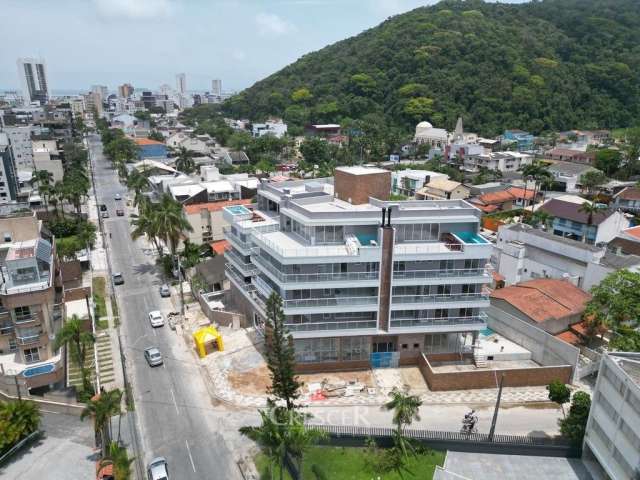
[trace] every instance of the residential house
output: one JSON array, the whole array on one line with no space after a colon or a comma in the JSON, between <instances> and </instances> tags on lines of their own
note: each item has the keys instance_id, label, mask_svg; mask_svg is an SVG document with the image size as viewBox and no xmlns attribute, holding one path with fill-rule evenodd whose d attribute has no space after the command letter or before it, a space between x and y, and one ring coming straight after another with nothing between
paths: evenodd
<instances>
[{"instance_id":1,"label":"residential house","mask_svg":"<svg viewBox=\"0 0 640 480\"><path fill-rule=\"evenodd\" d=\"M286 135L287 131L287 124L282 122L282 120L276 121L267 121L263 123L252 123L252 135L257 138L265 135L269 135L273 136L277 138L281 138Z\"/></svg>"},{"instance_id":2,"label":"residential house","mask_svg":"<svg viewBox=\"0 0 640 480\"><path fill-rule=\"evenodd\" d=\"M590 295L566 280L550 279L535 279L491 291L490 297L491 306L503 311L537 327L553 335L566 331L572 325L581 321L587 302L591 299Z\"/></svg>"},{"instance_id":3,"label":"residential house","mask_svg":"<svg viewBox=\"0 0 640 480\"><path fill-rule=\"evenodd\" d=\"M431 180L422 188L416 192L416 199L421 200L444 200L465 199L469 197L470 189L462 183L442 178L437 178Z\"/></svg>"},{"instance_id":4,"label":"residential house","mask_svg":"<svg viewBox=\"0 0 640 480\"><path fill-rule=\"evenodd\" d=\"M182 132L177 132L167 138L167 146L176 150L183 148L197 154L206 155L210 154L210 147L206 141L196 137L192 137Z\"/></svg>"},{"instance_id":5,"label":"residential house","mask_svg":"<svg viewBox=\"0 0 640 480\"><path fill-rule=\"evenodd\" d=\"M226 149L222 151L222 158L223 162L229 165L246 165L250 163L250 160L246 153L242 151L231 151Z\"/></svg>"},{"instance_id":6,"label":"residential house","mask_svg":"<svg viewBox=\"0 0 640 480\"><path fill-rule=\"evenodd\" d=\"M583 211L583 203L591 203L584 199L567 195L546 201L539 209L553 217L551 228L553 234L577 240L583 240L587 243L592 244L607 243L617 236L620 232L630 226L630 220L627 215L620 211L609 209L604 209L590 215Z\"/></svg>"},{"instance_id":7,"label":"residential house","mask_svg":"<svg viewBox=\"0 0 640 480\"><path fill-rule=\"evenodd\" d=\"M147 138L134 138L133 140L138 147L138 155L139 159L154 158L167 158L167 146L162 142L154 140Z\"/></svg>"},{"instance_id":8,"label":"residential house","mask_svg":"<svg viewBox=\"0 0 640 480\"><path fill-rule=\"evenodd\" d=\"M563 148L555 148L544 153L546 158L551 160L575 163L586 165L592 165L595 160L595 152L578 150Z\"/></svg>"},{"instance_id":9,"label":"residential house","mask_svg":"<svg viewBox=\"0 0 640 480\"><path fill-rule=\"evenodd\" d=\"M414 137L414 142L418 144L426 144L432 147L436 147L444 150L449 142L449 134L446 129L432 127L434 126L426 120L417 124Z\"/></svg>"},{"instance_id":10,"label":"residential house","mask_svg":"<svg viewBox=\"0 0 640 480\"><path fill-rule=\"evenodd\" d=\"M62 386L65 378L64 357L61 351L54 348L55 333L62 327L64 312L64 293L53 239L32 211L19 205L1 207L0 213L0 230L3 236L0 246L0 267L2 274L0 281L0 374L10 375L29 389L47 386Z\"/></svg>"},{"instance_id":11,"label":"residential house","mask_svg":"<svg viewBox=\"0 0 640 480\"><path fill-rule=\"evenodd\" d=\"M640 188L635 186L630 186L623 189L614 196L613 207L633 214L637 214L640 213Z\"/></svg>"},{"instance_id":12,"label":"residential house","mask_svg":"<svg viewBox=\"0 0 640 480\"><path fill-rule=\"evenodd\" d=\"M637 479L640 472L640 353L609 352L603 355L598 373L585 433L582 451L582 459L593 479L623 479L628 480Z\"/></svg>"},{"instance_id":13,"label":"residential house","mask_svg":"<svg viewBox=\"0 0 640 480\"><path fill-rule=\"evenodd\" d=\"M193 230L192 232L184 232L185 237L192 243L200 245L224 240L224 235L223 228L228 227L229 223L223 218L223 208L236 205L242 205L247 206L251 205L251 200L232 200L230 201L222 201L186 204L182 207L186 218Z\"/></svg>"},{"instance_id":14,"label":"residential house","mask_svg":"<svg viewBox=\"0 0 640 480\"><path fill-rule=\"evenodd\" d=\"M55 140L35 140L32 142L33 154L33 164L35 170L45 170L51 173L52 177L52 184L63 180L64 172L62 159Z\"/></svg>"},{"instance_id":15,"label":"residential house","mask_svg":"<svg viewBox=\"0 0 640 480\"><path fill-rule=\"evenodd\" d=\"M441 173L424 170L414 170L409 169L405 170L399 170L392 173L392 193L399 195L404 195L410 198L414 198L417 190L421 189L426 184L432 179L439 178L448 179L448 175Z\"/></svg>"},{"instance_id":16,"label":"residential house","mask_svg":"<svg viewBox=\"0 0 640 480\"><path fill-rule=\"evenodd\" d=\"M580 177L590 171L598 171L593 167L586 164L574 163L557 161L549 165L547 169L552 176L555 184L554 190L563 191L570 193L577 193L581 191Z\"/></svg>"},{"instance_id":17,"label":"residential house","mask_svg":"<svg viewBox=\"0 0 640 480\"><path fill-rule=\"evenodd\" d=\"M512 129L510 130L506 130L501 137L501 141L503 145L515 145L517 151L521 152L531 150L533 149L534 141L534 137L531 133L524 131L516 129Z\"/></svg>"},{"instance_id":18,"label":"residential house","mask_svg":"<svg viewBox=\"0 0 640 480\"><path fill-rule=\"evenodd\" d=\"M485 213L492 213L498 211L507 211L516 208L523 208L531 206L535 203L534 192L532 189L526 189L518 187L510 187L505 190L486 193L469 199L469 202Z\"/></svg>"},{"instance_id":19,"label":"residential house","mask_svg":"<svg viewBox=\"0 0 640 480\"><path fill-rule=\"evenodd\" d=\"M231 284L231 295L240 304L248 322L260 328L264 326L266 300L274 291L283 299L284 323L292 336L298 371L353 369L384 365L392 366L416 360L423 353L460 353L469 350L479 332L486 327L484 310L489 304L483 287L489 280L484 269L492 245L478 233L480 212L463 201L387 201L377 199L391 190L391 174L361 167L338 167L333 184L327 178L308 181L262 182L258 189L256 209L252 211L243 206L225 207L223 214L231 226L225 232L231 248L227 253L227 277Z\"/></svg>"},{"instance_id":20,"label":"residential house","mask_svg":"<svg viewBox=\"0 0 640 480\"><path fill-rule=\"evenodd\" d=\"M636 226L624 230L618 234L615 238L608 243L607 247L610 252L619 255L633 255L640 256L640 226Z\"/></svg>"},{"instance_id":21,"label":"residential house","mask_svg":"<svg viewBox=\"0 0 640 480\"><path fill-rule=\"evenodd\" d=\"M533 156L528 154L514 151L507 151L503 152L495 152L475 154L471 154L464 157L462 165L465 171L472 172L477 172L484 168L494 171L498 171L504 173L516 172L526 165L530 165L533 160Z\"/></svg>"},{"instance_id":22,"label":"residential house","mask_svg":"<svg viewBox=\"0 0 640 480\"><path fill-rule=\"evenodd\" d=\"M602 247L598 247L579 241L555 235L550 232L519 223L499 226L492 261L498 274L503 278L505 285L511 285L539 278L564 279L586 291L598 284L609 274L621 268L636 270L640 262L640 238L637 239L635 254L625 257Z\"/></svg>"}]
</instances>

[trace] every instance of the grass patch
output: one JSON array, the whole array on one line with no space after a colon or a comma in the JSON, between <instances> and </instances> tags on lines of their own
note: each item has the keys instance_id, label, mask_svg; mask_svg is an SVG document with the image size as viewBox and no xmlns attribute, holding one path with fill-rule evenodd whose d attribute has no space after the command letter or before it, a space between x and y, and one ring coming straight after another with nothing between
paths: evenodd
<instances>
[{"instance_id":1,"label":"grass patch","mask_svg":"<svg viewBox=\"0 0 640 480\"><path fill-rule=\"evenodd\" d=\"M96 322L96 329L99 330L104 330L108 329L109 326L108 319L104 318L106 319L101 319Z\"/></svg>"},{"instance_id":2,"label":"grass patch","mask_svg":"<svg viewBox=\"0 0 640 480\"><path fill-rule=\"evenodd\" d=\"M410 473L405 473L401 478L396 472L384 475L372 471L367 456L369 451L364 448L342 447L312 447L305 455L303 465L303 477L307 480L321 480L322 478L348 480L370 480L374 479L389 480L432 480L436 465L442 466L445 458L445 452L434 450L427 450L409 458L407 466ZM254 460L261 480L270 480L269 469L269 461L265 455L261 454ZM285 480L291 479L287 472L284 473ZM324 475L317 476L316 471L321 471ZM279 472L274 472L277 479Z\"/></svg>"},{"instance_id":3,"label":"grass patch","mask_svg":"<svg viewBox=\"0 0 640 480\"><path fill-rule=\"evenodd\" d=\"M93 297L95 308L95 315L97 319L107 316L106 303L105 277L95 277L92 279Z\"/></svg>"}]
</instances>

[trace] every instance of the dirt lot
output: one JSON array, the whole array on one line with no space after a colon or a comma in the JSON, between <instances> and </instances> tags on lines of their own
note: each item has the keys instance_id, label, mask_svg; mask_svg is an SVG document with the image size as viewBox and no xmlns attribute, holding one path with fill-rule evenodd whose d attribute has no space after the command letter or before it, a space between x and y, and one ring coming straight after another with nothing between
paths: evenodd
<instances>
[{"instance_id":1,"label":"dirt lot","mask_svg":"<svg viewBox=\"0 0 640 480\"><path fill-rule=\"evenodd\" d=\"M351 382L358 382L365 385L367 387L375 387L375 382L371 370L359 370L355 371L331 372L308 374L299 375L300 380L306 384L313 383L320 383L325 379L329 384L341 382L346 382L347 384Z\"/></svg>"}]
</instances>

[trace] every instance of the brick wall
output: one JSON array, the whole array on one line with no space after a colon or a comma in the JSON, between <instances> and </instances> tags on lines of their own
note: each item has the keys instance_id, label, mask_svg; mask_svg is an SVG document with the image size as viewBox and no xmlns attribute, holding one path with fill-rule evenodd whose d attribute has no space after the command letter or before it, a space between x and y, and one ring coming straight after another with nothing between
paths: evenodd
<instances>
[{"instance_id":1,"label":"brick wall","mask_svg":"<svg viewBox=\"0 0 640 480\"><path fill-rule=\"evenodd\" d=\"M389 200L391 185L391 172L387 172L373 173L361 175L356 175L339 170L335 170L334 185L335 198L354 204L361 204L368 203L370 196L382 200Z\"/></svg>"},{"instance_id":2,"label":"brick wall","mask_svg":"<svg viewBox=\"0 0 640 480\"><path fill-rule=\"evenodd\" d=\"M317 363L296 363L295 372L299 374L306 373L336 372L339 371L364 370L371 369L369 360L363 360L359 361L321 362Z\"/></svg>"},{"instance_id":3,"label":"brick wall","mask_svg":"<svg viewBox=\"0 0 640 480\"><path fill-rule=\"evenodd\" d=\"M438 373L434 372L427 357L423 354L418 359L418 366L431 391L463 390L470 389L495 388L501 376L505 375L503 385L508 387L539 386L547 385L553 380L559 380L567 384L571 382L572 367L568 366L542 367L494 370L480 370L464 372Z\"/></svg>"}]
</instances>

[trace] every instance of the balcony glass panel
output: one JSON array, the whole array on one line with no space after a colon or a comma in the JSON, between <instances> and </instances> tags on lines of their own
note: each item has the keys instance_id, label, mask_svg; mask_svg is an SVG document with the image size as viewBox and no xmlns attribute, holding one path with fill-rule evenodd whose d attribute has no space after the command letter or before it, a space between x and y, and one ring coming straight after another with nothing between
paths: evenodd
<instances>
[{"instance_id":1,"label":"balcony glass panel","mask_svg":"<svg viewBox=\"0 0 640 480\"><path fill-rule=\"evenodd\" d=\"M474 316L454 317L432 318L398 317L393 317L390 321L390 328L396 328L419 327L444 327L462 325L486 325L486 314L480 314Z\"/></svg>"},{"instance_id":2,"label":"balcony glass panel","mask_svg":"<svg viewBox=\"0 0 640 480\"><path fill-rule=\"evenodd\" d=\"M359 297L339 297L317 298L286 300L284 302L284 307L287 308L322 307L346 305L373 305L378 303L378 296L361 296Z\"/></svg>"},{"instance_id":3,"label":"balcony glass panel","mask_svg":"<svg viewBox=\"0 0 640 480\"><path fill-rule=\"evenodd\" d=\"M435 303L458 302L474 302L484 300L488 300L488 294L484 293L468 293L464 294L455 294L433 295L394 295L392 298L392 304L417 303Z\"/></svg>"}]
</instances>

